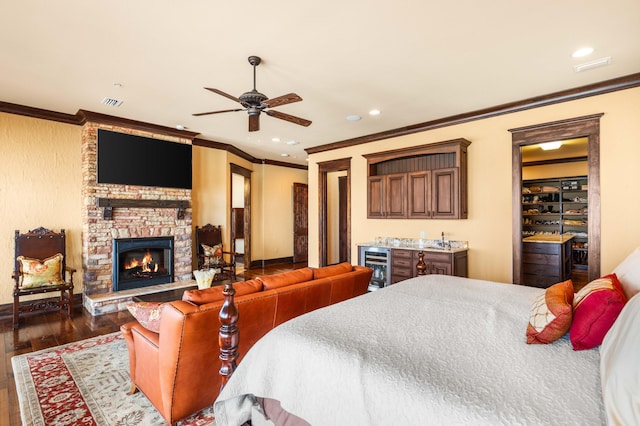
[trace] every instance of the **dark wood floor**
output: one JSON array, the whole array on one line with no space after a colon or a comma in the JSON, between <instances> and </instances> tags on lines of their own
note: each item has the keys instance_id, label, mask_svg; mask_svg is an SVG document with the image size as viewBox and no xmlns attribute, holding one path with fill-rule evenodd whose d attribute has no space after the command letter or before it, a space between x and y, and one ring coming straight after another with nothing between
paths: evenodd
<instances>
[{"instance_id":1,"label":"dark wood floor","mask_svg":"<svg viewBox=\"0 0 640 426\"><path fill-rule=\"evenodd\" d=\"M11 425L21 425L19 408L11 362L13 356L36 351L117 331L121 325L132 320L132 316L126 311L93 317L79 305L74 308L74 316L70 319L58 312L35 315L25 315L21 320L21 326L18 330L13 330L11 318L0 318L0 332L3 336L0 340L0 350L4 357L3 361L0 367L0 426ZM259 275L267 275L304 267L307 264L280 264L246 270L238 276L238 280L247 280Z\"/></svg>"}]
</instances>

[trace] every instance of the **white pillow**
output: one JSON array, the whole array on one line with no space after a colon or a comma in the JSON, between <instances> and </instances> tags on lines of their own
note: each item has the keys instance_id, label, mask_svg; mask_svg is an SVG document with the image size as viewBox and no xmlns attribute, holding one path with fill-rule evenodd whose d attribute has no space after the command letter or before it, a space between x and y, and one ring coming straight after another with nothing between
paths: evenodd
<instances>
[{"instance_id":1,"label":"white pillow","mask_svg":"<svg viewBox=\"0 0 640 426\"><path fill-rule=\"evenodd\" d=\"M640 364L638 360L640 344L640 294L628 301L613 325L606 335L600 348L600 367L602 394L609 425L640 425Z\"/></svg>"},{"instance_id":2,"label":"white pillow","mask_svg":"<svg viewBox=\"0 0 640 426\"><path fill-rule=\"evenodd\" d=\"M636 294L640 292L640 247L638 247L612 271L617 275L618 279L622 286L628 300L630 299Z\"/></svg>"}]
</instances>

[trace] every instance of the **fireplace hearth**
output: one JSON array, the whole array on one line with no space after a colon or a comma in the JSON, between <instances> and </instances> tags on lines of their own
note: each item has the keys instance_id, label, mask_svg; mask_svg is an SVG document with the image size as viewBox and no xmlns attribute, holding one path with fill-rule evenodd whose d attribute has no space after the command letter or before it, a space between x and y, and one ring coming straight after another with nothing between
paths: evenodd
<instances>
[{"instance_id":1,"label":"fireplace hearth","mask_svg":"<svg viewBox=\"0 0 640 426\"><path fill-rule=\"evenodd\" d=\"M174 282L174 263L173 259L174 245L174 237L125 238L113 240L113 291L119 291Z\"/></svg>"}]
</instances>

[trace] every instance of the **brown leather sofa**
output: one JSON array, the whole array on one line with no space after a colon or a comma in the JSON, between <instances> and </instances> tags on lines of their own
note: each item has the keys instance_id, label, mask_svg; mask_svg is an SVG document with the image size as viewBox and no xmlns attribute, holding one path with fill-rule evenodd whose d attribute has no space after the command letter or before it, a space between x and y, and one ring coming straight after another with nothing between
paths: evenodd
<instances>
[{"instance_id":1,"label":"brown leather sofa","mask_svg":"<svg viewBox=\"0 0 640 426\"><path fill-rule=\"evenodd\" d=\"M189 290L184 292L183 300L165 303L161 316L159 333L152 332L135 321L120 326L129 350L130 370L133 392L137 389L143 392L169 424L174 424L181 419L213 404L221 387L218 335L220 324L218 316L223 302L222 285L203 290ZM366 293L372 273L370 268L344 263L320 268L304 268L278 274L262 276L250 281L233 283L236 291L235 300L239 313L238 327L240 331L239 362L255 342L277 325L304 313Z\"/></svg>"}]
</instances>

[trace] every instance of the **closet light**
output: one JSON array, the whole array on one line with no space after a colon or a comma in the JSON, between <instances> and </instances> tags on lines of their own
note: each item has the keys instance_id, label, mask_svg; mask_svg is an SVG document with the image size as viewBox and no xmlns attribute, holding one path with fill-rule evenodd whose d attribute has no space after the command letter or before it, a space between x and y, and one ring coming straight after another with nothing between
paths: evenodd
<instances>
[{"instance_id":1,"label":"closet light","mask_svg":"<svg viewBox=\"0 0 640 426\"><path fill-rule=\"evenodd\" d=\"M549 150L553 150L558 149L562 146L562 142L560 141L553 141L555 142L550 142L538 144L538 146L542 149L546 151Z\"/></svg>"}]
</instances>

